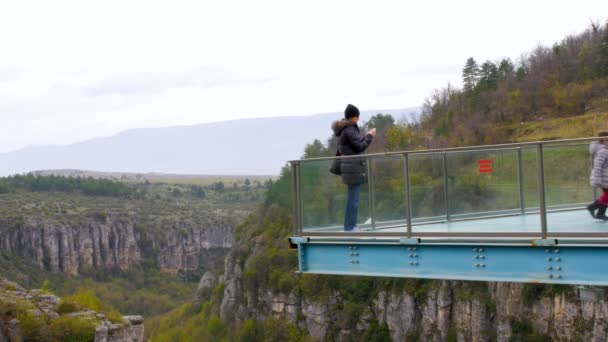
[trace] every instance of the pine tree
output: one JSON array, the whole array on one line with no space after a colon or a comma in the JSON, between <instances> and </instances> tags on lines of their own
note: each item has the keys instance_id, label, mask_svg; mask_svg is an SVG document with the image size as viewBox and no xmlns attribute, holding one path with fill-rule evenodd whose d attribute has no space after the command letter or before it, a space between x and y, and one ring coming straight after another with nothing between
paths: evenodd
<instances>
[{"instance_id":1,"label":"pine tree","mask_svg":"<svg viewBox=\"0 0 608 342\"><path fill-rule=\"evenodd\" d=\"M303 158L306 159L312 158L323 157L328 156L328 150L320 140L316 139L312 143L308 144L305 148L304 154Z\"/></svg>"},{"instance_id":2,"label":"pine tree","mask_svg":"<svg viewBox=\"0 0 608 342\"><path fill-rule=\"evenodd\" d=\"M463 80L463 84L465 91L469 91L473 89L476 85L478 81L479 73L479 68L477 63L472 56L466 62L465 66L463 69L462 74Z\"/></svg>"},{"instance_id":3,"label":"pine tree","mask_svg":"<svg viewBox=\"0 0 608 342\"><path fill-rule=\"evenodd\" d=\"M514 73L514 66L510 59L506 58L502 60L501 61L498 67L498 74L500 79L503 80L507 78Z\"/></svg>"},{"instance_id":4,"label":"pine tree","mask_svg":"<svg viewBox=\"0 0 608 342\"><path fill-rule=\"evenodd\" d=\"M498 79L499 75L498 68L494 63L490 61L485 61L481 66L479 73L479 79L478 83L486 89L494 89L498 83Z\"/></svg>"}]
</instances>

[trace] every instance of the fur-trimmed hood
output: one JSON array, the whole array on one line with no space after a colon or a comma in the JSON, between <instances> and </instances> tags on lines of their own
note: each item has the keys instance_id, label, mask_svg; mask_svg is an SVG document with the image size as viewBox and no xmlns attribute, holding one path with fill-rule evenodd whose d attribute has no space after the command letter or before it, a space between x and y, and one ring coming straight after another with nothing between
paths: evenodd
<instances>
[{"instance_id":1,"label":"fur-trimmed hood","mask_svg":"<svg viewBox=\"0 0 608 342\"><path fill-rule=\"evenodd\" d=\"M342 119L340 120L334 121L331 126L331 128L336 136L340 136L341 133L345 128L353 126L357 128L358 131L358 127L356 123L350 120Z\"/></svg>"}]
</instances>

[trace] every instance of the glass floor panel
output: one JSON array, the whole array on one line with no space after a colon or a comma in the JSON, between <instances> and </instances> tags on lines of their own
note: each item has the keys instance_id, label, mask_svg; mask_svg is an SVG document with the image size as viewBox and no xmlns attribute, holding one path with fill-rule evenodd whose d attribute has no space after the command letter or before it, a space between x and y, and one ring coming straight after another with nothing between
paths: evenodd
<instances>
[{"instance_id":1,"label":"glass floor panel","mask_svg":"<svg viewBox=\"0 0 608 342\"><path fill-rule=\"evenodd\" d=\"M426 223L415 223L412 228L413 234L420 233L469 233L473 232L488 233L523 232L532 233L541 231L540 217L538 213L497 217L483 217L464 220L438 221ZM585 208L574 210L547 212L547 232L552 233L608 233L608 222L592 218ZM405 221L396 221L388 227L373 230L366 227L360 230L364 232L406 232ZM310 230L307 232L343 232L342 227L335 226ZM307 231L302 234L306 235Z\"/></svg>"}]
</instances>

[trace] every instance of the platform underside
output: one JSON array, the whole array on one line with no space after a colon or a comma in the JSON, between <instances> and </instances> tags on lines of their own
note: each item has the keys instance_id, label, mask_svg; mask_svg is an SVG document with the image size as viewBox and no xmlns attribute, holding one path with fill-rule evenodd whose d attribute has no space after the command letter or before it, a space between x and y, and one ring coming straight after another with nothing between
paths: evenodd
<instances>
[{"instance_id":1,"label":"platform underside","mask_svg":"<svg viewBox=\"0 0 608 342\"><path fill-rule=\"evenodd\" d=\"M431 244L403 245L396 243L373 243L310 242L298 244L300 263L300 271L305 273L393 277L462 280L552 283L608 286L608 246L561 246L543 247L508 245L471 245Z\"/></svg>"}]
</instances>

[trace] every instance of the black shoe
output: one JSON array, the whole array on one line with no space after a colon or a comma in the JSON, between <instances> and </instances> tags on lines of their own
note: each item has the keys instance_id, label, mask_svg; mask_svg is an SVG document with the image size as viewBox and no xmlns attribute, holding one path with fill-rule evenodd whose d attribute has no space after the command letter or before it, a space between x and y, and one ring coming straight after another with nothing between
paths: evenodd
<instances>
[{"instance_id":1,"label":"black shoe","mask_svg":"<svg viewBox=\"0 0 608 342\"><path fill-rule=\"evenodd\" d=\"M595 211L599 209L600 205L600 204L597 200L591 204L587 206L587 208L592 217L596 217Z\"/></svg>"},{"instance_id":2,"label":"black shoe","mask_svg":"<svg viewBox=\"0 0 608 342\"><path fill-rule=\"evenodd\" d=\"M597 213L595 217L597 219L608 221L608 216L606 216L606 212L608 208L608 206L603 204L599 204L599 208Z\"/></svg>"}]
</instances>

